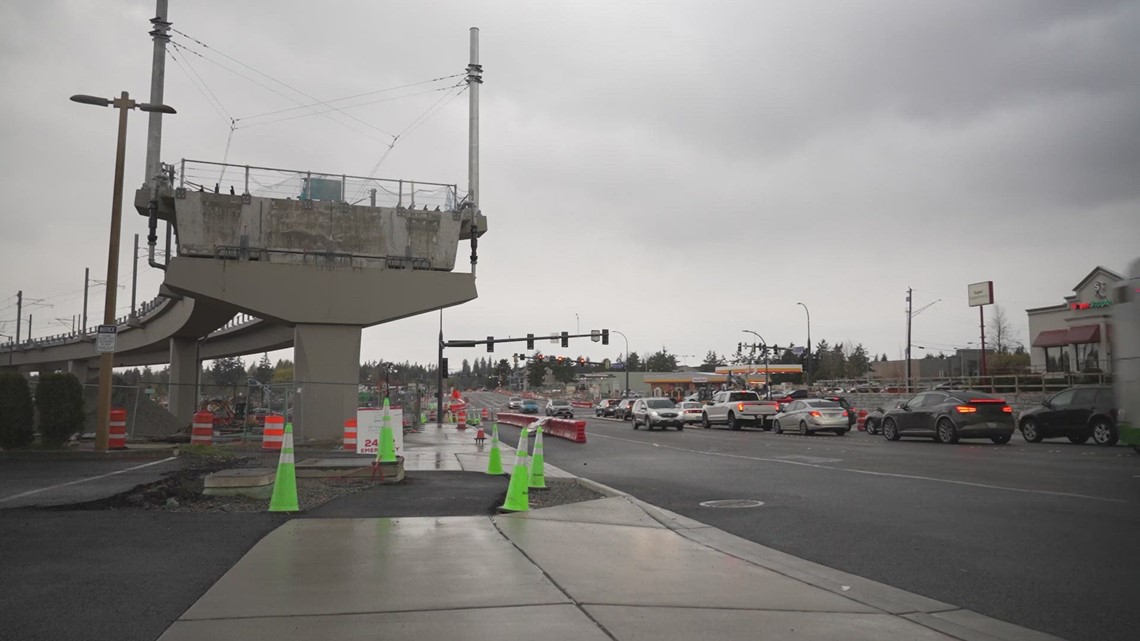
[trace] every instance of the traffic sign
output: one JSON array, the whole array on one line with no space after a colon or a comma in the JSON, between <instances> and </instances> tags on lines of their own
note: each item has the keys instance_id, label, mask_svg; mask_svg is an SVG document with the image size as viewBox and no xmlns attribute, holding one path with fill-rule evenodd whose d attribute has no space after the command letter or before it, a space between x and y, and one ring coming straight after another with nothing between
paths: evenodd
<instances>
[{"instance_id":1,"label":"traffic sign","mask_svg":"<svg viewBox=\"0 0 1140 641\"><path fill-rule=\"evenodd\" d=\"M96 351L100 353L113 353L116 349L117 325L98 325L96 332L96 339L95 343Z\"/></svg>"}]
</instances>

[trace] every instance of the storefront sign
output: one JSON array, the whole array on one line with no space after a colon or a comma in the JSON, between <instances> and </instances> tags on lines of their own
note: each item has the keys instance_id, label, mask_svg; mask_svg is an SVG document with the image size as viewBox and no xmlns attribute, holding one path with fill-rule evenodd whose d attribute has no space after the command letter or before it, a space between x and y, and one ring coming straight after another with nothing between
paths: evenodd
<instances>
[{"instance_id":1,"label":"storefront sign","mask_svg":"<svg viewBox=\"0 0 1140 641\"><path fill-rule=\"evenodd\" d=\"M1108 307L1113 303L1109 300L1098 300L1090 303L1082 303L1084 302L1072 303L1070 306L1072 310L1086 310L1088 309Z\"/></svg>"},{"instance_id":2,"label":"storefront sign","mask_svg":"<svg viewBox=\"0 0 1140 641\"><path fill-rule=\"evenodd\" d=\"M969 284L968 289L968 302L969 306L981 306L993 304L994 299L993 290L993 281L984 281L984 282Z\"/></svg>"}]
</instances>

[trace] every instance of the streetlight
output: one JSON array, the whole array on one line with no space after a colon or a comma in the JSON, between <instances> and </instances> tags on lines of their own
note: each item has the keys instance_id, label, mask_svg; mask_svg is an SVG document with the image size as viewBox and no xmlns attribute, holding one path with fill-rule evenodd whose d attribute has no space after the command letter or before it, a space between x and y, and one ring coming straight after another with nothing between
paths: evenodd
<instances>
[{"instance_id":1,"label":"streetlight","mask_svg":"<svg viewBox=\"0 0 1140 641\"><path fill-rule=\"evenodd\" d=\"M805 378L805 385L810 389L811 363L811 350L810 327L810 312L807 306L801 302L797 302L797 305L803 307L807 316L807 354Z\"/></svg>"},{"instance_id":2,"label":"streetlight","mask_svg":"<svg viewBox=\"0 0 1140 641\"><path fill-rule=\"evenodd\" d=\"M125 90L118 99L110 99L80 94L71 96L71 101L98 106L109 106L120 109L114 175L113 194L104 317L103 325L115 324L115 316L121 221L127 116L128 110L137 108L141 111L172 114L177 113L173 108L160 104L138 103L130 98ZM104 452L108 446L108 428L111 397L111 379L113 364L113 352L103 352L100 357L100 367L96 414L96 431L95 450Z\"/></svg>"},{"instance_id":3,"label":"streetlight","mask_svg":"<svg viewBox=\"0 0 1140 641\"><path fill-rule=\"evenodd\" d=\"M770 373L767 343L765 339L755 331L745 329L741 332L753 334L760 340L763 347L763 351L765 368L765 390L766 398L771 399L770 380Z\"/></svg>"},{"instance_id":4,"label":"streetlight","mask_svg":"<svg viewBox=\"0 0 1140 641\"><path fill-rule=\"evenodd\" d=\"M629 352L628 339L625 334L617 330L610 330L610 331L623 337L625 344L625 358L624 362L625 376L625 392L624 396L628 394L630 389L629 376Z\"/></svg>"}]
</instances>

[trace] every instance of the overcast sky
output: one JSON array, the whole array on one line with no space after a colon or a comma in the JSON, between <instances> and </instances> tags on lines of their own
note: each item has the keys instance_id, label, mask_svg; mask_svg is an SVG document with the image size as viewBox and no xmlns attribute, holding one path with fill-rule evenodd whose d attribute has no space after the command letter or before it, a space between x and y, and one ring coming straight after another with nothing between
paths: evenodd
<instances>
[{"instance_id":1,"label":"overcast sky","mask_svg":"<svg viewBox=\"0 0 1140 641\"><path fill-rule=\"evenodd\" d=\"M977 340L977 310L966 307L967 284L990 279L1021 340L1029 344L1026 308L1057 304L1097 264L1121 272L1140 250L1140 3L1102 0L829 2L817 1L332 2L169 0L176 60L168 58L165 102L180 112L165 119L162 159L223 160L232 118L239 119L228 150L228 162L366 176L380 161L394 134L408 130L384 159L377 176L467 185L467 94L439 103L454 78L374 96L403 98L345 109L354 117L252 118L312 101L293 91L328 100L459 74L468 62L468 27L480 26L482 66L481 207L490 225L479 245L478 300L444 312L446 337L457 339L608 327L625 331L635 352L668 349L695 365L709 349L730 353L750 328L774 344L805 343L804 303L811 309L811 338L864 344L870 352L900 358L905 340L905 289L914 287L916 308L939 301L914 319L914 343L947 351ZM0 4L0 137L5 191L0 266L0 333L14 334L15 292L52 306L32 306L34 337L64 331L82 306L83 267L104 278L116 125L115 112L68 102L70 94L149 96L153 0L45 1ZM361 359L434 361L438 313L366 329ZM143 181L146 117L135 111L130 120L126 181L129 195ZM125 212L119 313L129 309L132 236L146 234L145 218ZM545 352L615 358L624 348L617 336L608 349L580 340L566 351L547 344ZM138 298L152 299L162 276L141 261ZM90 318L101 315L102 288L92 290ZM453 362L487 355L474 349L451 352ZM416 119L438 103L442 108L413 130Z\"/></svg>"}]
</instances>

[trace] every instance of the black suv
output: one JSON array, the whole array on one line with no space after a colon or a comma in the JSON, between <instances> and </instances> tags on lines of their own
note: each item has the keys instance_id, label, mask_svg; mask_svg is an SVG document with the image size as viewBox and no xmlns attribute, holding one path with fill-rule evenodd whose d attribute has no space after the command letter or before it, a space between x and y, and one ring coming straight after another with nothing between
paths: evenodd
<instances>
[{"instance_id":1,"label":"black suv","mask_svg":"<svg viewBox=\"0 0 1140 641\"><path fill-rule=\"evenodd\" d=\"M1036 443L1045 438L1066 437L1074 444L1085 443L1091 436L1098 445L1111 446L1116 444L1118 437L1116 426L1117 406L1113 389L1109 386L1082 386L1061 391L1040 405L1023 413L1019 420L1019 427L1026 442Z\"/></svg>"}]
</instances>

